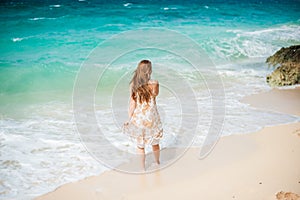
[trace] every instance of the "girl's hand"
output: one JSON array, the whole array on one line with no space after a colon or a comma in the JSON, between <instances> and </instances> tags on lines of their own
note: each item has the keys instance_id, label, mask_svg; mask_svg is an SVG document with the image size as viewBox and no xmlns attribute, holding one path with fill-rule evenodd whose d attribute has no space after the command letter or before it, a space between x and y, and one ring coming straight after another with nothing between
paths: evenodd
<instances>
[{"instance_id":1,"label":"girl's hand","mask_svg":"<svg viewBox=\"0 0 300 200\"><path fill-rule=\"evenodd\" d=\"M129 122L128 121L124 123L122 127L122 131L125 135L127 129L129 128L127 128L129 124Z\"/></svg>"}]
</instances>

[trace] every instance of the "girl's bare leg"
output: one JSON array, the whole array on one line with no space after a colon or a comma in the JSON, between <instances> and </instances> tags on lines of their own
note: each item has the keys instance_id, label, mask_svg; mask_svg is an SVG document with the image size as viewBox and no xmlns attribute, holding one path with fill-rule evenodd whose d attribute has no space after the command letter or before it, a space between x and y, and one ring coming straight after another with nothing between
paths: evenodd
<instances>
[{"instance_id":1,"label":"girl's bare leg","mask_svg":"<svg viewBox=\"0 0 300 200\"><path fill-rule=\"evenodd\" d=\"M155 162L158 164L160 164L160 159L159 161L160 157L160 148L159 144L155 145L152 145L152 148L155 159Z\"/></svg>"},{"instance_id":2,"label":"girl's bare leg","mask_svg":"<svg viewBox=\"0 0 300 200\"><path fill-rule=\"evenodd\" d=\"M138 147L137 150L137 152L140 158L141 168L144 172L145 170L145 149L144 148Z\"/></svg>"}]
</instances>

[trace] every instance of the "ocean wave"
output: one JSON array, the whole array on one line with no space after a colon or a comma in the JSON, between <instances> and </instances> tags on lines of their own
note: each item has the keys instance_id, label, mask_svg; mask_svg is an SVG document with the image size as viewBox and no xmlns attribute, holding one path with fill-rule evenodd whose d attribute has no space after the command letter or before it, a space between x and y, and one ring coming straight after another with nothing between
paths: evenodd
<instances>
[{"instance_id":1,"label":"ocean wave","mask_svg":"<svg viewBox=\"0 0 300 200\"><path fill-rule=\"evenodd\" d=\"M56 19L58 18L52 18L40 17L36 17L34 18L29 18L28 20L32 21L45 20L50 19L48 20Z\"/></svg>"},{"instance_id":2,"label":"ocean wave","mask_svg":"<svg viewBox=\"0 0 300 200\"><path fill-rule=\"evenodd\" d=\"M55 5L49 5L50 8L58 8L62 6L58 4L57 4Z\"/></svg>"},{"instance_id":3,"label":"ocean wave","mask_svg":"<svg viewBox=\"0 0 300 200\"><path fill-rule=\"evenodd\" d=\"M271 34L273 35L274 33L279 34L289 34L290 36L291 32L293 36L298 36L299 39L300 37L299 33L300 29L300 26L298 25L284 25L280 27L277 27L265 29L249 32L245 32L242 34L252 36L268 35Z\"/></svg>"},{"instance_id":4,"label":"ocean wave","mask_svg":"<svg viewBox=\"0 0 300 200\"><path fill-rule=\"evenodd\" d=\"M123 6L126 7L131 6L133 4L131 3L124 3Z\"/></svg>"},{"instance_id":5,"label":"ocean wave","mask_svg":"<svg viewBox=\"0 0 300 200\"><path fill-rule=\"evenodd\" d=\"M106 24L102 27L114 27L112 26L119 27L125 27L126 25L127 24L123 24L119 23L120 24Z\"/></svg>"},{"instance_id":6,"label":"ocean wave","mask_svg":"<svg viewBox=\"0 0 300 200\"><path fill-rule=\"evenodd\" d=\"M260 58L267 57L273 54L275 51L284 46L288 46L298 44L300 43L300 25L284 25L280 27L272 27L270 28L252 31L246 31L238 29L236 30L227 30L226 33L231 33L234 35L230 37L213 38L203 43L202 47L212 54L214 58L219 58L229 60L233 60L241 58Z\"/></svg>"},{"instance_id":7,"label":"ocean wave","mask_svg":"<svg viewBox=\"0 0 300 200\"><path fill-rule=\"evenodd\" d=\"M23 40L24 39L26 38L12 38L11 40L14 42L19 42Z\"/></svg>"},{"instance_id":8,"label":"ocean wave","mask_svg":"<svg viewBox=\"0 0 300 200\"><path fill-rule=\"evenodd\" d=\"M175 7L164 7L160 9L167 10L177 10L179 8Z\"/></svg>"},{"instance_id":9,"label":"ocean wave","mask_svg":"<svg viewBox=\"0 0 300 200\"><path fill-rule=\"evenodd\" d=\"M126 2L128 3L123 3L123 6L126 8L139 8L137 9L146 8L147 7L148 9L147 5L134 3Z\"/></svg>"},{"instance_id":10,"label":"ocean wave","mask_svg":"<svg viewBox=\"0 0 300 200\"><path fill-rule=\"evenodd\" d=\"M28 36L26 37L15 37L11 38L11 41L16 42L21 42L21 41L35 37L36 36Z\"/></svg>"},{"instance_id":11,"label":"ocean wave","mask_svg":"<svg viewBox=\"0 0 300 200\"><path fill-rule=\"evenodd\" d=\"M1 172L2 183L0 184L1 197L5 199L31 199L44 193L48 192L65 183L74 181L108 170L104 167L100 166L98 162L94 160L84 148L73 129L74 125L72 121L72 113L69 106L63 103L56 102L52 102L47 104L37 104L24 108L29 114L27 119L11 119L3 117L0 121L1 126L0 131L0 138L2 151L1 156L0 168L6 169Z\"/></svg>"},{"instance_id":12,"label":"ocean wave","mask_svg":"<svg viewBox=\"0 0 300 200\"><path fill-rule=\"evenodd\" d=\"M37 17L33 18L29 18L28 20L33 21L45 19L44 17Z\"/></svg>"}]
</instances>

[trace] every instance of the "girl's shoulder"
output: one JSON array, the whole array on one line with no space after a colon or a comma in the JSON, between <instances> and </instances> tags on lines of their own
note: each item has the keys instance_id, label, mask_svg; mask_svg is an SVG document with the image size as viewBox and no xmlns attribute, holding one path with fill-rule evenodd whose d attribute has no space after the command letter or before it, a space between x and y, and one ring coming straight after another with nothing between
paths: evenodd
<instances>
[{"instance_id":1,"label":"girl's shoulder","mask_svg":"<svg viewBox=\"0 0 300 200\"><path fill-rule=\"evenodd\" d=\"M148 84L154 85L158 85L160 83L156 80L149 80Z\"/></svg>"},{"instance_id":2,"label":"girl's shoulder","mask_svg":"<svg viewBox=\"0 0 300 200\"><path fill-rule=\"evenodd\" d=\"M149 80L148 84L151 90L153 96L157 96L159 92L159 84L157 80Z\"/></svg>"}]
</instances>

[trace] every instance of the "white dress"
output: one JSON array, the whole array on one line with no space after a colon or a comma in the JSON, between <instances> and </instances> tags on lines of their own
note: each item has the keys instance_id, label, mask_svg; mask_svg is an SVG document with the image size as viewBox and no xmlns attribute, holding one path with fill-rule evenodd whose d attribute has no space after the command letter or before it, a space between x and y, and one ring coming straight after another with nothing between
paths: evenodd
<instances>
[{"instance_id":1,"label":"white dress","mask_svg":"<svg viewBox=\"0 0 300 200\"><path fill-rule=\"evenodd\" d=\"M159 144L159 140L162 138L163 134L163 130L162 125L156 104L155 96L151 96L151 97L148 103L144 102L140 103L137 99L136 106L136 107L130 120L128 124L124 125L123 130L124 133L128 135L137 142L138 147L144 148L146 143L147 144L154 145Z\"/></svg>"}]
</instances>

